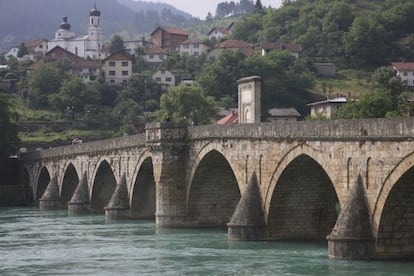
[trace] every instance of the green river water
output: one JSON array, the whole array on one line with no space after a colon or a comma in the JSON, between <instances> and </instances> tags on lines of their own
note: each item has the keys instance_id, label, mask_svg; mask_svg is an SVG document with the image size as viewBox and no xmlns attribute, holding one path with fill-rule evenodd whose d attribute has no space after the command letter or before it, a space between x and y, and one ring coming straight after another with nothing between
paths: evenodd
<instances>
[{"instance_id":1,"label":"green river water","mask_svg":"<svg viewBox=\"0 0 414 276\"><path fill-rule=\"evenodd\" d=\"M131 221L112 223L105 223L104 215L69 217L65 211L40 211L34 208L0 208L0 275L212 275L388 275L414 275L414 262L376 262L331 260L327 256L327 243L250 242L228 242L225 230L157 230L154 221Z\"/></svg>"}]
</instances>

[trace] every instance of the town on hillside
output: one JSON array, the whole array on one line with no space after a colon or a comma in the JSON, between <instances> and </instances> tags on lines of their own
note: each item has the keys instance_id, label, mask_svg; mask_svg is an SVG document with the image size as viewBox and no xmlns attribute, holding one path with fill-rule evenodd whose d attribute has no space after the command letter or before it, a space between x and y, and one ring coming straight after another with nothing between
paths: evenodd
<instances>
[{"instance_id":1,"label":"town on hillside","mask_svg":"<svg viewBox=\"0 0 414 276\"><path fill-rule=\"evenodd\" d=\"M73 31L71 18L64 16L61 22L57 22L54 37L23 41L2 55L0 61L0 90L9 93L18 93L28 108L49 110L56 114L33 118L23 116L23 120L40 120L44 117L57 117L74 120L107 118L122 125L121 133L141 131L143 123L162 119L168 116L174 120L200 124L212 123L221 124L238 123L238 95L237 80L255 75L261 77L262 105L261 121L314 120L336 118L413 116L413 98L409 92L414 86L414 62L397 60L389 62L386 66L378 66L368 82L358 71L353 79L343 75L343 64L336 59L320 58L321 53L312 53L309 43L300 39L285 39L281 30L276 27L260 30L258 23L268 16L279 18L277 13L290 6L299 9L297 3L287 3L279 9L264 8L258 1L249 15L231 21L232 17L223 13L220 17L229 19L226 25L214 25L203 35L196 35L190 30L175 26L156 26L150 33L135 40L123 39L120 34L113 34L110 41L105 41L101 12L95 4L89 12L87 34L78 35ZM348 85L358 79L358 85L341 90L342 84ZM362 87L373 93L350 93ZM377 107L373 112L368 112L370 105ZM263 37L258 39L258 33L251 30L261 31ZM273 30L280 36L266 33ZM331 9L347 9L335 6Z\"/></svg>"}]
</instances>

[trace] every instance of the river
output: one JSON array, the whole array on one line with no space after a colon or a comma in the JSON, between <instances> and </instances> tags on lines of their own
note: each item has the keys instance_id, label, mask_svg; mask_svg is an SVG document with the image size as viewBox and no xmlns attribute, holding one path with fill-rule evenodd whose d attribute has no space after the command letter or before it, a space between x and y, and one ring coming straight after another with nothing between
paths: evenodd
<instances>
[{"instance_id":1,"label":"river","mask_svg":"<svg viewBox=\"0 0 414 276\"><path fill-rule=\"evenodd\" d=\"M113 223L106 223L103 215L69 217L66 211L40 211L35 208L0 208L0 275L212 275L385 275L414 275L414 262L377 262L332 260L327 257L327 243L251 242L241 242L227 241L226 230L157 230L154 221L129 221Z\"/></svg>"}]
</instances>

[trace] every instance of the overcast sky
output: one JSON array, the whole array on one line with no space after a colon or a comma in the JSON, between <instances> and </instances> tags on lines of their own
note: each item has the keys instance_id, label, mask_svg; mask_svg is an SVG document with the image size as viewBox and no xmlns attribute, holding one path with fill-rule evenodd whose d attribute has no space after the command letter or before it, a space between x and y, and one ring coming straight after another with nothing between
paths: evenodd
<instances>
[{"instance_id":1,"label":"overcast sky","mask_svg":"<svg viewBox=\"0 0 414 276\"><path fill-rule=\"evenodd\" d=\"M214 16L216 8L218 3L225 2L229 0L152 0L152 2L162 2L170 4L179 9L187 12L191 14L196 17L198 17L204 20L209 11ZM267 7L267 6L278 7L281 5L282 0L261 0L262 4ZM240 2L236 0L232 1Z\"/></svg>"}]
</instances>

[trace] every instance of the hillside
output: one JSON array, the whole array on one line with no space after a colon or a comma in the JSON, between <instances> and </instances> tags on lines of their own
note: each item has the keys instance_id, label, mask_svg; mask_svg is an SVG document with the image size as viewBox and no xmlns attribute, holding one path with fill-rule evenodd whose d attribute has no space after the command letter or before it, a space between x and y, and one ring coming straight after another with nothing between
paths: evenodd
<instances>
[{"instance_id":1,"label":"hillside","mask_svg":"<svg viewBox=\"0 0 414 276\"><path fill-rule=\"evenodd\" d=\"M2 0L0 3L0 51L5 51L25 40L44 38L53 38L55 32L62 21L62 16L68 16L72 29L78 36L87 33L89 11L93 8L93 3L96 3L97 8L101 11L102 17L102 23L105 37L109 38L112 34L124 31L132 33L146 33L158 24L185 21L192 17L188 14L180 11L169 5L161 3L148 3L143 1L135 2L131 0L97 0L93 1L77 0L18 0L8 1ZM138 20L146 15L154 9L155 15L151 12L152 18L144 17L146 25ZM172 11L166 13L164 10ZM168 14L171 16L164 16Z\"/></svg>"}]
</instances>

